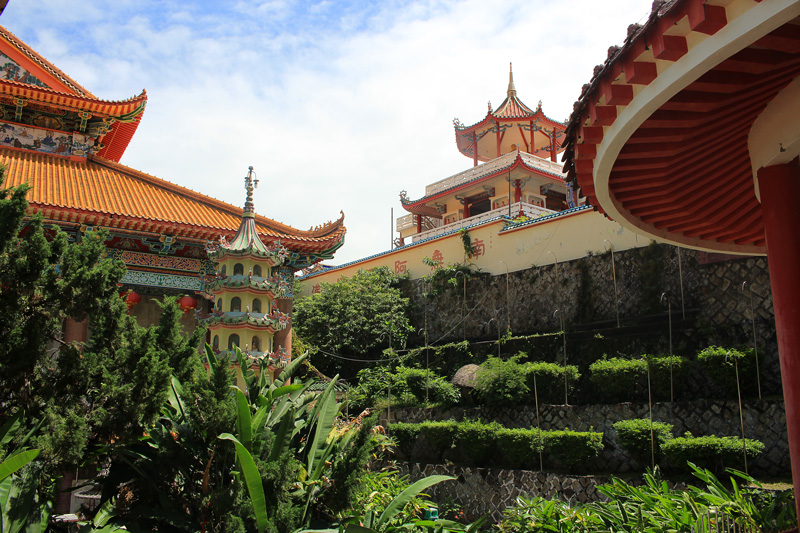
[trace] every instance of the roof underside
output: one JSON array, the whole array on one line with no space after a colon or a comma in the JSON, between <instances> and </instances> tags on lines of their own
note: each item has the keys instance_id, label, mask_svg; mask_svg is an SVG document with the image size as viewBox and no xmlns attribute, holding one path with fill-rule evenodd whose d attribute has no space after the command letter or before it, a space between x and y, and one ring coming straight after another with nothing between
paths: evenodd
<instances>
[{"instance_id":1,"label":"roof underside","mask_svg":"<svg viewBox=\"0 0 800 533\"><path fill-rule=\"evenodd\" d=\"M26 183L31 186L28 196L31 212L40 212L48 219L143 232L163 233L196 240L217 240L221 234L229 237L239 228L242 209L99 157L93 157L84 163L45 154L11 149L0 149L0 163L7 166L5 186L14 186ZM337 222L326 224L314 231L301 231L257 215L256 224L262 239L269 242L279 241L291 251L314 253L328 251L341 245L345 232L342 216Z\"/></svg>"},{"instance_id":2,"label":"roof underside","mask_svg":"<svg viewBox=\"0 0 800 533\"><path fill-rule=\"evenodd\" d=\"M609 204L600 203L595 186L598 147L625 106L629 105L642 86L652 83L667 67L646 62L646 58L676 62L686 53L691 32L712 36L729 22L723 7L694 0L684 0L655 11L648 23L629 38L621 50L615 50L583 93L569 126L565 167L590 202L602 211L615 210L627 221L647 233L700 248L754 253L766 246L760 204L755 195L747 137L755 119L778 92L800 74L800 27L797 18L724 57L647 116L625 141L607 177ZM685 37L667 33L683 26L692 30ZM652 50L643 43L652 43Z\"/></svg>"}]
</instances>

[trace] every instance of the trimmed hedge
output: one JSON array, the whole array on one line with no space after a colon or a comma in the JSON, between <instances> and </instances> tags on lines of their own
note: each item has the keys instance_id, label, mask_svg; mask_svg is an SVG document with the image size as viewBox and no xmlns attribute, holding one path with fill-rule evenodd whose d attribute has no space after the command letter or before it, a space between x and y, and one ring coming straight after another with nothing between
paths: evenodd
<instances>
[{"instance_id":1,"label":"trimmed hedge","mask_svg":"<svg viewBox=\"0 0 800 533\"><path fill-rule=\"evenodd\" d=\"M571 365L563 366L555 363L541 362L529 362L523 367L526 374L526 382L530 391L529 404L534 404L534 376L535 378L535 389L538 394L539 402L545 404L563 404L565 394L565 371L566 375L568 393L572 392L581 375L577 366Z\"/></svg>"},{"instance_id":2,"label":"trimmed hedge","mask_svg":"<svg viewBox=\"0 0 800 533\"><path fill-rule=\"evenodd\" d=\"M764 450L764 444L758 440L746 439L743 447L742 438L729 436L722 437L712 436L693 437L688 431L684 437L673 438L663 444L662 450L672 469L680 471L690 471L686 463L690 461L698 466L721 474L727 468L744 469L743 455L746 448L747 460L751 461Z\"/></svg>"},{"instance_id":3,"label":"trimmed hedge","mask_svg":"<svg viewBox=\"0 0 800 533\"><path fill-rule=\"evenodd\" d=\"M602 433L593 432L559 431L539 431L535 429L517 429L505 428L497 423L443 421L417 424L398 423L389 425L389 432L398 442L399 447L409 460L419 460L425 457L410 456L419 434L423 435L431 448L433 461L451 460L472 466L497 466L539 470L539 452L544 451L546 468L557 470L582 468L603 449ZM416 430L411 426L419 426Z\"/></svg>"},{"instance_id":4,"label":"trimmed hedge","mask_svg":"<svg viewBox=\"0 0 800 533\"><path fill-rule=\"evenodd\" d=\"M673 438L672 430L674 426L670 424L653 421L652 428L656 448L652 450L650 423L649 419L620 420L612 425L617 434L617 440L621 447L626 451L636 460L644 465L651 464L654 450L656 463L662 458L662 446L668 440Z\"/></svg>"},{"instance_id":5,"label":"trimmed hedge","mask_svg":"<svg viewBox=\"0 0 800 533\"><path fill-rule=\"evenodd\" d=\"M742 394L751 395L757 393L756 366L756 353L752 348L728 348L716 346L709 346L698 353L697 360L704 369L710 381L719 387L727 397L737 397L736 367L737 363Z\"/></svg>"},{"instance_id":6,"label":"trimmed hedge","mask_svg":"<svg viewBox=\"0 0 800 533\"><path fill-rule=\"evenodd\" d=\"M592 363L589 368L591 374L590 379L602 393L605 401L611 403L648 400L648 364L650 369L651 388L654 400L670 400L670 366L672 370L672 376L673 384L680 384L685 377L689 369L688 359L677 356L656 356L645 354L638 358L630 359L614 357L609 359L605 357ZM680 393L680 387L676 387L675 391Z\"/></svg>"}]
</instances>

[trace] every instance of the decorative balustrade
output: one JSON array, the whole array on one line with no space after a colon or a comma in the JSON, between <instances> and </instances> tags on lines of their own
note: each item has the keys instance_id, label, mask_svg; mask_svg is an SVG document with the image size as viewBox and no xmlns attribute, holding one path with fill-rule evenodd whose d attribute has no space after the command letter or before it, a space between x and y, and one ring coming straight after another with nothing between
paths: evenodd
<instances>
[{"instance_id":1,"label":"decorative balustrade","mask_svg":"<svg viewBox=\"0 0 800 533\"><path fill-rule=\"evenodd\" d=\"M490 161L444 179L427 186L424 195L429 196L436 193L493 173L502 168L511 165L517 157L518 152L511 152ZM518 153L525 164L531 167L537 167L548 172L563 175L562 164L548 160L523 152Z\"/></svg>"},{"instance_id":2,"label":"decorative balustrade","mask_svg":"<svg viewBox=\"0 0 800 533\"><path fill-rule=\"evenodd\" d=\"M527 203L520 202L499 208L477 215L435 228L412 236L412 242L417 242L421 240L436 236L484 221L496 218L502 215L509 215L514 217L520 214L531 217L536 217L549 215L557 212Z\"/></svg>"}]
</instances>

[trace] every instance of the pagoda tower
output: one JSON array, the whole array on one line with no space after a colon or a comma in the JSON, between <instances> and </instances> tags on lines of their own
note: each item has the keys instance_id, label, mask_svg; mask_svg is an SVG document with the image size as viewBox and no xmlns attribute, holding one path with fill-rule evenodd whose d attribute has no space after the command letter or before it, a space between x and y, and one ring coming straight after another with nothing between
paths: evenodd
<instances>
[{"instance_id":1,"label":"pagoda tower","mask_svg":"<svg viewBox=\"0 0 800 533\"><path fill-rule=\"evenodd\" d=\"M558 152L562 151L559 145L564 136L565 124L549 118L542 112L541 100L535 109L531 109L518 98L513 78L513 70L510 64L507 98L493 111L490 102L486 117L472 126L464 126L458 119L454 120L457 147L461 153L473 159L474 166L478 166L479 162L486 162L511 152L520 151L556 162Z\"/></svg>"},{"instance_id":2,"label":"pagoda tower","mask_svg":"<svg viewBox=\"0 0 800 533\"><path fill-rule=\"evenodd\" d=\"M251 166L245 179L246 199L238 231L229 243L224 237L208 248L208 257L217 264L216 276L206 281L203 289L206 297L214 302L212 311L200 320L209 327L212 347L218 353L226 353L231 356L236 345L251 358L267 364L271 374L290 360L291 318L289 312L282 312L279 308L291 308L291 283L292 269L282 267L289 255L288 251L279 241L268 246L263 243L257 231L252 193L258 182ZM282 301L289 299L289 305Z\"/></svg>"}]
</instances>

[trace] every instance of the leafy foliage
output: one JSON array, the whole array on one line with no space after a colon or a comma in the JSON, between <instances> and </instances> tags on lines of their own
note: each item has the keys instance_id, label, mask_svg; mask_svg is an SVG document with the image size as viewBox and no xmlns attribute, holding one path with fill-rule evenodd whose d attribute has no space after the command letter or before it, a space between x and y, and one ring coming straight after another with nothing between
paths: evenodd
<instances>
[{"instance_id":1,"label":"leafy foliage","mask_svg":"<svg viewBox=\"0 0 800 533\"><path fill-rule=\"evenodd\" d=\"M661 458L663 444L673 437L672 431L673 425L653 420L651 436L651 423L649 419L633 419L619 421L613 424L619 444L635 459L641 464L650 464L654 455L657 463Z\"/></svg>"},{"instance_id":2,"label":"leafy foliage","mask_svg":"<svg viewBox=\"0 0 800 533\"><path fill-rule=\"evenodd\" d=\"M692 462L703 468L707 468L715 472L723 472L725 468L739 468L744 466L744 455L746 450L747 459L751 461L764 450L764 444L757 440L745 439L743 444L742 438L729 436L720 437L714 436L707 436L695 437L688 433L683 437L679 437L666 441L662 446L663 453L672 468L683 470L688 461Z\"/></svg>"},{"instance_id":3,"label":"leafy foliage","mask_svg":"<svg viewBox=\"0 0 800 533\"><path fill-rule=\"evenodd\" d=\"M571 365L563 366L555 363L541 362L529 362L524 367L527 378L527 383L531 394L526 403L533 403L534 379L535 378L536 391L540 403L561 404L564 398L566 381L567 392L571 393L581 376L577 366Z\"/></svg>"},{"instance_id":4,"label":"leafy foliage","mask_svg":"<svg viewBox=\"0 0 800 533\"><path fill-rule=\"evenodd\" d=\"M643 485L635 486L616 478L609 483L598 488L609 501L574 505L555 500L518 498L516 505L505 510L503 520L497 527L503 533L535 533L547 531L571 533L665 531L688 533L695 531L700 520L716 522L719 513L724 513L728 521L760 531L777 532L796 525L796 513L791 489L777 496L765 494L754 479L740 472L732 471L728 488L709 471L690 465L694 474L704 485L673 489L661 478L659 469L645 473ZM740 488L737 479L751 486L748 490Z\"/></svg>"},{"instance_id":5,"label":"leafy foliage","mask_svg":"<svg viewBox=\"0 0 800 533\"><path fill-rule=\"evenodd\" d=\"M712 382L722 389L723 393L730 397L737 397L737 381L736 377L737 365L741 388L743 394L755 394L757 387L756 380L751 378L756 375L755 369L756 365L756 352L751 348L742 347L736 348L728 348L717 346L709 346L698 353L697 360L705 370L708 377Z\"/></svg>"},{"instance_id":6,"label":"leafy foliage","mask_svg":"<svg viewBox=\"0 0 800 533\"><path fill-rule=\"evenodd\" d=\"M369 355L379 354L383 348L404 346L408 336L413 330L408 317L409 300L403 296L399 286L402 279L385 267L380 267L366 271L360 270L351 278L343 278L332 284L323 283L320 292L308 296L296 302L294 308L294 327L305 341L324 351L367 359ZM340 373L349 378L363 367L363 363L348 363L321 355L314 359L314 366L327 375Z\"/></svg>"},{"instance_id":7,"label":"leafy foliage","mask_svg":"<svg viewBox=\"0 0 800 533\"><path fill-rule=\"evenodd\" d=\"M517 355L505 361L499 358L491 357L481 365L481 370L476 376L475 387L481 402L488 406L505 406L528 403L528 397L533 395L528 386L524 363L520 362L521 356Z\"/></svg>"},{"instance_id":8,"label":"leafy foliage","mask_svg":"<svg viewBox=\"0 0 800 533\"><path fill-rule=\"evenodd\" d=\"M615 402L646 400L648 396L648 367L650 372L651 391L654 399L670 399L670 371L672 375L673 384L680 384L688 369L688 361L684 358L677 356L655 356L646 354L632 359L617 357L611 358L603 357L590 365L590 379L602 393L605 401L610 403ZM675 387L676 394L680 392L680 387Z\"/></svg>"},{"instance_id":9,"label":"leafy foliage","mask_svg":"<svg viewBox=\"0 0 800 533\"><path fill-rule=\"evenodd\" d=\"M429 407L434 406L449 407L458 403L460 399L460 391L444 378L435 375L433 371L426 369L408 367L401 365L392 370L383 367L369 368L359 371L358 376L358 385L350 392L350 398L356 406L364 408L387 405L389 398L390 386L392 405L415 407Z\"/></svg>"}]
</instances>

